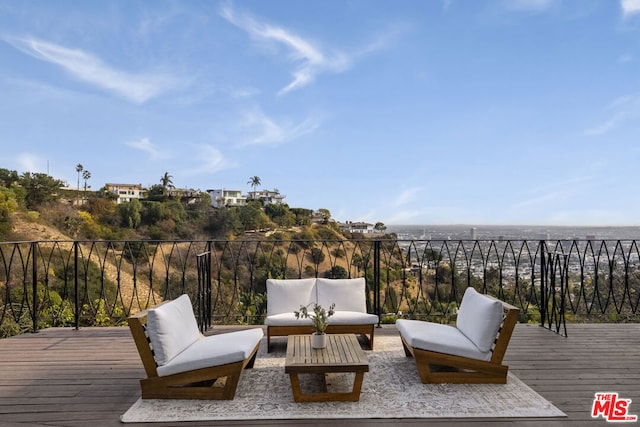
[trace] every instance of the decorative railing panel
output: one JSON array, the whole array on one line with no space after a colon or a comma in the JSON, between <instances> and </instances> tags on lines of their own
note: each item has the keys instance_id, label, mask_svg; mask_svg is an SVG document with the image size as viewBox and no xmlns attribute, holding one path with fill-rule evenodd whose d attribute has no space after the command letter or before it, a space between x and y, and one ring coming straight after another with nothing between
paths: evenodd
<instances>
[{"instance_id":1,"label":"decorative railing panel","mask_svg":"<svg viewBox=\"0 0 640 427\"><path fill-rule=\"evenodd\" d=\"M521 308L521 321L538 323L557 332L566 334L565 321L616 322L638 321L640 290L640 251L635 240L621 241L561 240L557 241L495 240L404 240L389 239L333 240L281 240L274 236L261 240L209 241L49 241L0 243L0 336L7 336L53 326L81 326L123 324L129 314L186 293L192 297L203 330L212 324L262 324L266 309L266 278L337 277L365 277L367 285L367 310L380 316L381 322L392 322L399 316L445 322L454 321L464 289L471 286Z\"/></svg>"}]
</instances>

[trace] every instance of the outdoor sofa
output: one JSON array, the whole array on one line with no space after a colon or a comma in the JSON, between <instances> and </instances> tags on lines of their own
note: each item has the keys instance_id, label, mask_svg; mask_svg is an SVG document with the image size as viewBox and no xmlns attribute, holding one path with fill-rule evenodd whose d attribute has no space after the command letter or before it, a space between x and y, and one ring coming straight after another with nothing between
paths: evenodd
<instances>
[{"instance_id":1,"label":"outdoor sofa","mask_svg":"<svg viewBox=\"0 0 640 427\"><path fill-rule=\"evenodd\" d=\"M304 279L267 279L267 315L265 321L267 328L267 348L270 352L270 342L272 337L285 336L296 334L309 334L314 331L311 320L307 318L296 318L294 311L299 311L301 306L309 306L311 312L315 302L327 310L335 302L334 315L328 318L328 324L327 333L351 333L364 336L368 341L369 346L373 350L374 336L374 328L379 320L377 315L367 313L365 295L366 283L364 278L344 279L308 278Z\"/></svg>"}]
</instances>

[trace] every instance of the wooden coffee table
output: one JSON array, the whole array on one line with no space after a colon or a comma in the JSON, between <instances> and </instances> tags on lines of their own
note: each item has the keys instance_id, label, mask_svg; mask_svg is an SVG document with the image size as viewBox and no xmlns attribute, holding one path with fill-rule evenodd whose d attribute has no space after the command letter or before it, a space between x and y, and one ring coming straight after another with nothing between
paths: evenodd
<instances>
[{"instance_id":1,"label":"wooden coffee table","mask_svg":"<svg viewBox=\"0 0 640 427\"><path fill-rule=\"evenodd\" d=\"M361 348L355 334L327 334L327 347L323 349L311 349L311 334L304 335L292 335L288 336L285 366L285 373L289 374L295 402L349 401L358 401L365 372L369 371L367 356ZM301 389L298 374L307 373L340 373L343 372L355 372L354 384L351 392L323 392L303 393Z\"/></svg>"}]
</instances>

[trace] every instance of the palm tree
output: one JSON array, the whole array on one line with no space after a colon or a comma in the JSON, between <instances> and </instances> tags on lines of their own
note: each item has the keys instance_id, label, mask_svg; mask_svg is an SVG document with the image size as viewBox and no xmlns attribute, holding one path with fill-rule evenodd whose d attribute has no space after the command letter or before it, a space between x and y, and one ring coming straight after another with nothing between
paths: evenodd
<instances>
[{"instance_id":1,"label":"palm tree","mask_svg":"<svg viewBox=\"0 0 640 427\"><path fill-rule=\"evenodd\" d=\"M253 187L253 198L256 198L256 187L261 185L261 181L259 177L257 176L252 176L254 177L250 177L250 179L247 183Z\"/></svg>"},{"instance_id":2,"label":"palm tree","mask_svg":"<svg viewBox=\"0 0 640 427\"><path fill-rule=\"evenodd\" d=\"M84 170L82 176L83 176L84 184L84 197L86 197L87 185L87 181L91 178L91 174L88 170Z\"/></svg>"},{"instance_id":3,"label":"palm tree","mask_svg":"<svg viewBox=\"0 0 640 427\"><path fill-rule=\"evenodd\" d=\"M79 204L79 199L80 181L80 173L84 170L83 165L79 163L79 164L76 165L76 172L78 173L77 190L77 204Z\"/></svg>"},{"instance_id":4,"label":"palm tree","mask_svg":"<svg viewBox=\"0 0 640 427\"><path fill-rule=\"evenodd\" d=\"M167 195L167 189L173 187L172 176L167 172L165 172L163 176L161 178L161 184L163 188L163 195Z\"/></svg>"}]
</instances>

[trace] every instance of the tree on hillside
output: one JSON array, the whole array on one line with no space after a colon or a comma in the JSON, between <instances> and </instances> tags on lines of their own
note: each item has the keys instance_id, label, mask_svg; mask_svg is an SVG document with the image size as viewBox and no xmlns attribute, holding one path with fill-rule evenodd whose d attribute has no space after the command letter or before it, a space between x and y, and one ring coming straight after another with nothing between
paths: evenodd
<instances>
[{"instance_id":1,"label":"tree on hillside","mask_svg":"<svg viewBox=\"0 0 640 427\"><path fill-rule=\"evenodd\" d=\"M133 199L129 202L119 204L117 209L120 217L120 222L122 227L130 228L135 229L140 225L141 219L141 215L142 205L137 199Z\"/></svg>"},{"instance_id":2,"label":"tree on hillside","mask_svg":"<svg viewBox=\"0 0 640 427\"><path fill-rule=\"evenodd\" d=\"M77 203L75 204L79 204L80 190L80 177L81 173L84 169L83 165L79 163L79 164L76 165L76 171L78 175L77 186Z\"/></svg>"},{"instance_id":3,"label":"tree on hillside","mask_svg":"<svg viewBox=\"0 0 640 427\"><path fill-rule=\"evenodd\" d=\"M156 201L165 201L167 200L167 196L165 194L165 187L159 184L154 184L148 189L147 194L146 196L147 200Z\"/></svg>"},{"instance_id":4,"label":"tree on hillside","mask_svg":"<svg viewBox=\"0 0 640 427\"><path fill-rule=\"evenodd\" d=\"M42 173L33 173L25 172L21 177L19 183L25 190L25 201L28 209L32 209L41 205L46 202L56 200L59 196L59 190L63 183L61 180L57 180L46 174Z\"/></svg>"},{"instance_id":5,"label":"tree on hillside","mask_svg":"<svg viewBox=\"0 0 640 427\"><path fill-rule=\"evenodd\" d=\"M249 203L238 208L239 218L243 225L245 230L260 230L268 227L270 223L270 218L261 210L261 203L257 202Z\"/></svg>"},{"instance_id":6,"label":"tree on hillside","mask_svg":"<svg viewBox=\"0 0 640 427\"><path fill-rule=\"evenodd\" d=\"M260 186L261 184L261 179L257 176L252 176L247 183L253 188L253 197L255 198L256 187Z\"/></svg>"},{"instance_id":7,"label":"tree on hillside","mask_svg":"<svg viewBox=\"0 0 640 427\"><path fill-rule=\"evenodd\" d=\"M11 170L0 168L0 186L9 188L15 183L19 182L19 175L16 170Z\"/></svg>"},{"instance_id":8,"label":"tree on hillside","mask_svg":"<svg viewBox=\"0 0 640 427\"><path fill-rule=\"evenodd\" d=\"M318 213L322 218L323 219L322 222L323 224L327 224L331 218L331 214L329 210L325 208L320 208L319 210L318 208Z\"/></svg>"},{"instance_id":9,"label":"tree on hillside","mask_svg":"<svg viewBox=\"0 0 640 427\"><path fill-rule=\"evenodd\" d=\"M313 210L309 209L299 208L291 208L290 210L295 216L295 225L301 226L302 225L311 225L311 219L313 214Z\"/></svg>"},{"instance_id":10,"label":"tree on hillside","mask_svg":"<svg viewBox=\"0 0 640 427\"><path fill-rule=\"evenodd\" d=\"M168 195L168 189L174 187L173 184L172 178L174 178L167 172L165 172L160 181L163 189L163 195Z\"/></svg>"},{"instance_id":11,"label":"tree on hillside","mask_svg":"<svg viewBox=\"0 0 640 427\"><path fill-rule=\"evenodd\" d=\"M294 213L290 211L287 204L268 204L264 209L265 213L269 216L269 218L279 226L288 227L295 225L296 217Z\"/></svg>"}]
</instances>

